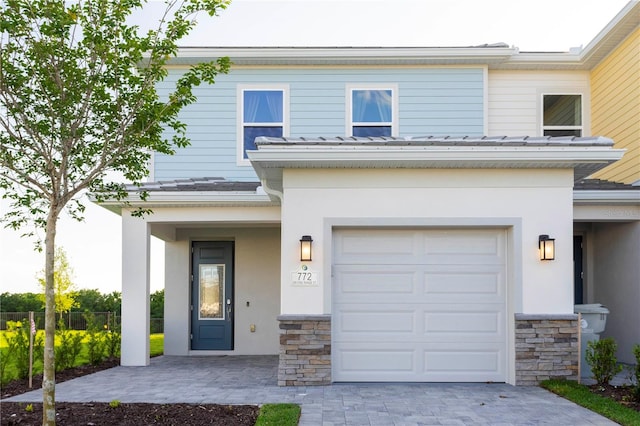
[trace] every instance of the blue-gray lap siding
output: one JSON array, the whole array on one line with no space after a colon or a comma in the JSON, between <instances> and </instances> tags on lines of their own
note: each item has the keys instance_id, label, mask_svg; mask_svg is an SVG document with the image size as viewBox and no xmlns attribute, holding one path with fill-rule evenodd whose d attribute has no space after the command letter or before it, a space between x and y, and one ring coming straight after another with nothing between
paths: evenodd
<instances>
[{"instance_id":1,"label":"blue-gray lap siding","mask_svg":"<svg viewBox=\"0 0 640 426\"><path fill-rule=\"evenodd\" d=\"M195 89L198 102L184 109L180 117L186 125L191 146L176 151L174 156L156 155L154 163L154 181L209 176L217 176L232 180L247 181L257 180L251 166L237 166L237 91L238 85L287 84L289 88L290 116L290 137L347 136L345 119L347 85L359 85L387 83L398 86L398 136L423 136L427 135L478 136L483 134L484 73L482 68L377 68L279 69L241 69L232 69L230 74L218 77L215 85L204 85ZM160 87L161 94L172 87L182 71L173 68Z\"/></svg>"}]
</instances>

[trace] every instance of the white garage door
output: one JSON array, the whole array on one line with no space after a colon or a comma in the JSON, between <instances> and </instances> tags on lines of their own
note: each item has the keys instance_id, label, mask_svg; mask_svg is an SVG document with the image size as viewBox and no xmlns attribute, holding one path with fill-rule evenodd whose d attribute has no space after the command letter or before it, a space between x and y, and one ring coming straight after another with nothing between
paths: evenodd
<instances>
[{"instance_id":1,"label":"white garage door","mask_svg":"<svg viewBox=\"0 0 640 426\"><path fill-rule=\"evenodd\" d=\"M335 231L334 240L332 339L332 365L334 381L440 381L469 382L506 380L506 287L505 230L493 229L416 230L398 229L344 229Z\"/></svg>"}]
</instances>

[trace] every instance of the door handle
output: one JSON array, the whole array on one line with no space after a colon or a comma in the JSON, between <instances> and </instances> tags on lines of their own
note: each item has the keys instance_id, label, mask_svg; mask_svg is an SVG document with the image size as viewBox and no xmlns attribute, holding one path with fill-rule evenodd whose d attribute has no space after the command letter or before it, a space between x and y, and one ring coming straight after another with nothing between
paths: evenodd
<instances>
[{"instance_id":1,"label":"door handle","mask_svg":"<svg viewBox=\"0 0 640 426\"><path fill-rule=\"evenodd\" d=\"M230 320L231 320L232 312L232 306L231 299L227 299L226 301L227 319Z\"/></svg>"}]
</instances>

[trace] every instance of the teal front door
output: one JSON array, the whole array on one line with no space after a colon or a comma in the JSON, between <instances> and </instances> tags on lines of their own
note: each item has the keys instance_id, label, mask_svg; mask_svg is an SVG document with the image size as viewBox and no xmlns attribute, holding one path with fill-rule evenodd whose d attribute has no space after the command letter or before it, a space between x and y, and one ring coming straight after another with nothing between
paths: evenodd
<instances>
[{"instance_id":1,"label":"teal front door","mask_svg":"<svg viewBox=\"0 0 640 426\"><path fill-rule=\"evenodd\" d=\"M233 350L233 308L234 304L233 293L233 258L234 246L233 242L192 242L192 282L191 289L192 299L191 311L192 315L191 324L191 350Z\"/></svg>"}]
</instances>

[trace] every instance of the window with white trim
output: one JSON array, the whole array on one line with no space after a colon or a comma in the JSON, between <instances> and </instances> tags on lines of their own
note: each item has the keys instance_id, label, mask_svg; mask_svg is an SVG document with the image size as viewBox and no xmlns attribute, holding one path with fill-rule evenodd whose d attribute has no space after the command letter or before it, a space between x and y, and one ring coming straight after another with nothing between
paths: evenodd
<instances>
[{"instance_id":1,"label":"window with white trim","mask_svg":"<svg viewBox=\"0 0 640 426\"><path fill-rule=\"evenodd\" d=\"M545 94L543 97L543 136L582 136L583 130L582 95L578 94Z\"/></svg>"},{"instance_id":2,"label":"window with white trim","mask_svg":"<svg viewBox=\"0 0 640 426\"><path fill-rule=\"evenodd\" d=\"M362 137L391 136L397 134L396 123L397 110L395 97L397 91L395 87L387 86L382 87L349 87L347 99L348 101L347 111L348 117L348 127L347 131L350 135Z\"/></svg>"},{"instance_id":3,"label":"window with white trim","mask_svg":"<svg viewBox=\"0 0 640 426\"><path fill-rule=\"evenodd\" d=\"M286 87L244 87L239 89L239 111L240 119L238 161L241 164L249 164L247 150L256 150L255 139L260 136L275 137L288 136L288 96Z\"/></svg>"}]
</instances>

